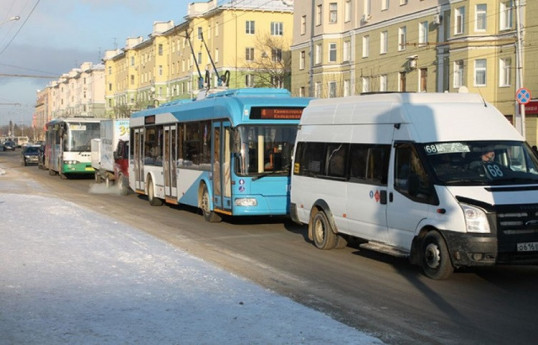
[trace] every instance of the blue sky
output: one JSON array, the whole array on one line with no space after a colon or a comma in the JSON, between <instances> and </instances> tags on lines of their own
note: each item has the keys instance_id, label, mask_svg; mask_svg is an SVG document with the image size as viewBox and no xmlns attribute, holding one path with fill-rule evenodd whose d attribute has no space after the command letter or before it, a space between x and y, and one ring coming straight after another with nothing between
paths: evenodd
<instances>
[{"instance_id":1,"label":"blue sky","mask_svg":"<svg viewBox=\"0 0 538 345\"><path fill-rule=\"evenodd\" d=\"M0 0L0 73L11 74L60 76L87 61L99 63L103 57L104 51L124 47L127 37L148 36L152 30L153 22L173 20L176 25L184 21L188 4L194 0ZM7 124L11 120L16 123L30 124L36 102L36 91L45 87L52 79L17 78L0 76L0 103L17 103L21 105L10 105L0 104L0 126ZM21 16L19 21L8 21L12 16Z\"/></svg>"}]
</instances>

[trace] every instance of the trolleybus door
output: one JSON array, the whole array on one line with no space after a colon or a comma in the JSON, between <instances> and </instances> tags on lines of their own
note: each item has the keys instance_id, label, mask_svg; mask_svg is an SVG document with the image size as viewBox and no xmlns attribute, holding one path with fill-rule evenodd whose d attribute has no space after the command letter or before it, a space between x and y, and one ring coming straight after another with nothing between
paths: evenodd
<instances>
[{"instance_id":1,"label":"trolleybus door","mask_svg":"<svg viewBox=\"0 0 538 345\"><path fill-rule=\"evenodd\" d=\"M213 160L212 158L213 165L212 171L213 175L213 196L214 209L219 209L225 211L230 212L232 208L231 197L231 161L232 156L230 142L231 144L231 130L229 122L213 122Z\"/></svg>"},{"instance_id":2,"label":"trolleybus door","mask_svg":"<svg viewBox=\"0 0 538 345\"><path fill-rule=\"evenodd\" d=\"M164 180L165 188L165 195L168 201L177 203L177 155L176 151L177 145L177 128L175 124L171 126L164 126L163 155Z\"/></svg>"},{"instance_id":3,"label":"trolleybus door","mask_svg":"<svg viewBox=\"0 0 538 345\"><path fill-rule=\"evenodd\" d=\"M133 142L134 161L135 188L137 190L145 190L144 175L144 128L138 128L134 130L134 144Z\"/></svg>"}]
</instances>

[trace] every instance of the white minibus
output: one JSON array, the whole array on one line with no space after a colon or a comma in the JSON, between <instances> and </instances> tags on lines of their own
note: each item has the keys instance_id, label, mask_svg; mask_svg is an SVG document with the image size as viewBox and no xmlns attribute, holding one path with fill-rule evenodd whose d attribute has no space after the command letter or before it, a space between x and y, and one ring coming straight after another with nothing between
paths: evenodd
<instances>
[{"instance_id":1,"label":"white minibus","mask_svg":"<svg viewBox=\"0 0 538 345\"><path fill-rule=\"evenodd\" d=\"M503 264L538 264L538 159L524 139L498 110L475 94L425 93L386 93L338 98L313 100L303 112L296 140L291 183L290 213L294 221L308 225L308 236L319 249L329 249L345 245L345 239L351 236L362 240L362 247L409 258L411 262L422 266L425 274L432 279L445 279L458 267Z\"/></svg>"}]
</instances>

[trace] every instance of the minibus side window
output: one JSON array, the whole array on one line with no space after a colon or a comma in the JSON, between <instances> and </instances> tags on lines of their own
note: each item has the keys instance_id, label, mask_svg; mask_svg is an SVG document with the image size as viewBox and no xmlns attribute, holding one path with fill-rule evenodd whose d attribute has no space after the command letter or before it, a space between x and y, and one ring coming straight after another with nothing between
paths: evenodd
<instances>
[{"instance_id":1,"label":"minibus side window","mask_svg":"<svg viewBox=\"0 0 538 345\"><path fill-rule=\"evenodd\" d=\"M348 144L336 143L332 143L327 145L327 174L329 177L344 178L346 177L346 160L347 154Z\"/></svg>"},{"instance_id":2,"label":"minibus side window","mask_svg":"<svg viewBox=\"0 0 538 345\"><path fill-rule=\"evenodd\" d=\"M325 144L317 142L310 142L306 143L301 143L301 148L297 150L296 163L296 169L299 162L299 171L298 175L302 175L306 176L315 177L323 174L323 163L325 151Z\"/></svg>"},{"instance_id":3,"label":"minibus side window","mask_svg":"<svg viewBox=\"0 0 538 345\"><path fill-rule=\"evenodd\" d=\"M433 190L430 179L425 170L422 163L419 158L417 153L411 145L403 144L396 147L394 186L395 190L403 194L410 199L421 202L430 202L433 198Z\"/></svg>"},{"instance_id":4,"label":"minibus side window","mask_svg":"<svg viewBox=\"0 0 538 345\"><path fill-rule=\"evenodd\" d=\"M350 150L350 181L353 182L363 183L379 185L387 185L388 168L390 152L390 145L355 144L352 144Z\"/></svg>"}]
</instances>

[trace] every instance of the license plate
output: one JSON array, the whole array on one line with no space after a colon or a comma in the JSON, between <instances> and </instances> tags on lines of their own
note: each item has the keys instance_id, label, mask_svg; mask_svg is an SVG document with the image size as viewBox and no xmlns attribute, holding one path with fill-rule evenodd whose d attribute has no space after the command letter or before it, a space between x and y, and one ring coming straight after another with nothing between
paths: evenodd
<instances>
[{"instance_id":1,"label":"license plate","mask_svg":"<svg viewBox=\"0 0 538 345\"><path fill-rule=\"evenodd\" d=\"M538 242L528 242L524 243L517 243L517 251L519 252L538 251Z\"/></svg>"}]
</instances>

